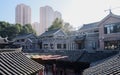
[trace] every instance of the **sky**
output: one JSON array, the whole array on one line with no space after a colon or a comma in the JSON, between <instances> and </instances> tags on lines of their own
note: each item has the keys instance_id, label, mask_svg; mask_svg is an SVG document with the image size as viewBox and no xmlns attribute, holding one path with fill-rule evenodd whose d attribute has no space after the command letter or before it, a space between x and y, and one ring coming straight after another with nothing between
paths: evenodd
<instances>
[{"instance_id":1,"label":"sky","mask_svg":"<svg viewBox=\"0 0 120 75\"><path fill-rule=\"evenodd\" d=\"M110 13L108 12L110 11L104 11L110 9L111 7L112 12L117 15L120 15L120 0L0 0L1 4L0 2L0 21L6 21L10 23L15 23L15 8L17 4L19 4L23 3L30 6L32 11L32 23L35 22L39 22L40 20L40 14L39 10L40 12L39 8L47 5L52 7L54 9L52 10L59 11L62 15L62 19L63 17L64 22L66 22L70 23L73 27L78 27L76 28L83 26L81 25L86 24L96 22L101 20Z\"/></svg>"}]
</instances>

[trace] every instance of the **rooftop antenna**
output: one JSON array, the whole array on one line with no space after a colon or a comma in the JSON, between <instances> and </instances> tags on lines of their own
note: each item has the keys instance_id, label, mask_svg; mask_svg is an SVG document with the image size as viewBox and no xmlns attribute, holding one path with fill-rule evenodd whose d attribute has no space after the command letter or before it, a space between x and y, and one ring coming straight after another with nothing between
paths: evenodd
<instances>
[{"instance_id":1,"label":"rooftop antenna","mask_svg":"<svg viewBox=\"0 0 120 75\"><path fill-rule=\"evenodd\" d=\"M106 11L104 12L109 11L109 14L113 14L112 13L111 9L112 11L111 4L111 0L107 0L109 1L109 9L105 10Z\"/></svg>"},{"instance_id":2,"label":"rooftop antenna","mask_svg":"<svg viewBox=\"0 0 120 75\"><path fill-rule=\"evenodd\" d=\"M107 12L105 11L109 11L110 14L112 14L112 10L114 10L120 8L120 7L116 7L114 8L110 8L106 10L104 11Z\"/></svg>"},{"instance_id":3,"label":"rooftop antenna","mask_svg":"<svg viewBox=\"0 0 120 75\"><path fill-rule=\"evenodd\" d=\"M114 9L110 7L112 6L109 6L109 9L103 11L106 11L104 12L109 11L109 14L112 14L112 11L110 10Z\"/></svg>"}]
</instances>

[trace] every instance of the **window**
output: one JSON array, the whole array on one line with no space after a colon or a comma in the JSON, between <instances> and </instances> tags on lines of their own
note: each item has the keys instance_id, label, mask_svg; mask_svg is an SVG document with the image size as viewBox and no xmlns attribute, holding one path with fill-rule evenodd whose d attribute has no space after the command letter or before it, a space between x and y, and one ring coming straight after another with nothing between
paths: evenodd
<instances>
[{"instance_id":1,"label":"window","mask_svg":"<svg viewBox=\"0 0 120 75\"><path fill-rule=\"evenodd\" d=\"M106 30L104 30L105 34L108 34L113 33L113 25L111 23L110 25L106 25L104 29Z\"/></svg>"},{"instance_id":2,"label":"window","mask_svg":"<svg viewBox=\"0 0 120 75\"><path fill-rule=\"evenodd\" d=\"M53 44L50 44L51 49L53 49Z\"/></svg>"},{"instance_id":3,"label":"window","mask_svg":"<svg viewBox=\"0 0 120 75\"><path fill-rule=\"evenodd\" d=\"M63 49L66 49L66 44L63 44Z\"/></svg>"},{"instance_id":4,"label":"window","mask_svg":"<svg viewBox=\"0 0 120 75\"><path fill-rule=\"evenodd\" d=\"M20 40L23 42L26 40L22 39Z\"/></svg>"},{"instance_id":5,"label":"window","mask_svg":"<svg viewBox=\"0 0 120 75\"><path fill-rule=\"evenodd\" d=\"M106 25L105 24L104 31L105 34L116 33L120 32L120 23L113 23L115 24L110 24Z\"/></svg>"},{"instance_id":6,"label":"window","mask_svg":"<svg viewBox=\"0 0 120 75\"><path fill-rule=\"evenodd\" d=\"M57 44L57 49L61 49L61 47L62 49L61 44Z\"/></svg>"},{"instance_id":7,"label":"window","mask_svg":"<svg viewBox=\"0 0 120 75\"><path fill-rule=\"evenodd\" d=\"M116 31L119 32L120 32L120 26L119 22L116 26Z\"/></svg>"},{"instance_id":8,"label":"window","mask_svg":"<svg viewBox=\"0 0 120 75\"><path fill-rule=\"evenodd\" d=\"M48 49L48 44L44 44L44 49Z\"/></svg>"},{"instance_id":9,"label":"window","mask_svg":"<svg viewBox=\"0 0 120 75\"><path fill-rule=\"evenodd\" d=\"M119 50L120 48L120 40L114 40L112 41L105 41L104 44L105 46L103 47L107 50Z\"/></svg>"},{"instance_id":10,"label":"window","mask_svg":"<svg viewBox=\"0 0 120 75\"><path fill-rule=\"evenodd\" d=\"M16 41L19 42L19 40Z\"/></svg>"},{"instance_id":11,"label":"window","mask_svg":"<svg viewBox=\"0 0 120 75\"><path fill-rule=\"evenodd\" d=\"M22 45L22 48L25 49L25 47L26 46Z\"/></svg>"},{"instance_id":12,"label":"window","mask_svg":"<svg viewBox=\"0 0 120 75\"><path fill-rule=\"evenodd\" d=\"M92 49L94 49L95 51L96 47L96 42L92 42Z\"/></svg>"}]
</instances>

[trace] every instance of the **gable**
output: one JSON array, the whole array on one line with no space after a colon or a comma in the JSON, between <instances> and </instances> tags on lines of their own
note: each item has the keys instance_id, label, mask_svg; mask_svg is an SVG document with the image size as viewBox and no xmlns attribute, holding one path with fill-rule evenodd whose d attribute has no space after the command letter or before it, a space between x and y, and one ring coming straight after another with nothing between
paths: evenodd
<instances>
[{"instance_id":1,"label":"gable","mask_svg":"<svg viewBox=\"0 0 120 75\"><path fill-rule=\"evenodd\" d=\"M84 30L97 28L98 27L98 23L100 22L93 22L95 23L84 24L79 30L79 31Z\"/></svg>"},{"instance_id":2,"label":"gable","mask_svg":"<svg viewBox=\"0 0 120 75\"><path fill-rule=\"evenodd\" d=\"M27 38L36 39L36 36L35 35L31 35Z\"/></svg>"},{"instance_id":3,"label":"gable","mask_svg":"<svg viewBox=\"0 0 120 75\"><path fill-rule=\"evenodd\" d=\"M33 41L29 39L28 38L25 42L26 45L31 44Z\"/></svg>"},{"instance_id":4,"label":"gable","mask_svg":"<svg viewBox=\"0 0 120 75\"><path fill-rule=\"evenodd\" d=\"M116 23L120 22L120 17L116 15L110 14L109 15L104 18L104 19L100 21L99 26L104 26L106 24Z\"/></svg>"},{"instance_id":5,"label":"gable","mask_svg":"<svg viewBox=\"0 0 120 75\"><path fill-rule=\"evenodd\" d=\"M54 36L55 33L61 29L53 29L55 30L51 30L47 31L40 35L40 37L47 37Z\"/></svg>"},{"instance_id":6,"label":"gable","mask_svg":"<svg viewBox=\"0 0 120 75\"><path fill-rule=\"evenodd\" d=\"M57 31L55 34L54 32L54 36L66 36L66 34L61 30Z\"/></svg>"}]
</instances>

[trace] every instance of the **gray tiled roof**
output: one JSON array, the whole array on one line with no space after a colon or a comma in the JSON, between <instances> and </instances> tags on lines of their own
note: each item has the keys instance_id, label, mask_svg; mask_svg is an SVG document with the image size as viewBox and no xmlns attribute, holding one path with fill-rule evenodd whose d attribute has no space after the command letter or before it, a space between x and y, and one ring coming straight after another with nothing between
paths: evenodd
<instances>
[{"instance_id":1,"label":"gray tiled roof","mask_svg":"<svg viewBox=\"0 0 120 75\"><path fill-rule=\"evenodd\" d=\"M81 55L82 55L84 51L72 50L46 50L44 51L36 54L43 55L55 55L68 56L67 58L61 59L60 60L73 62L77 61ZM31 52L31 54L32 54L32 53Z\"/></svg>"},{"instance_id":2,"label":"gray tiled roof","mask_svg":"<svg viewBox=\"0 0 120 75\"><path fill-rule=\"evenodd\" d=\"M67 56L69 57L61 60L66 61L74 62L76 61L79 62L86 62L90 63L98 61L104 59L113 55L117 54L116 50L115 52L113 51L108 51L110 52L104 51L98 51L90 52L82 50L46 50L44 51L39 53L38 51L39 56L40 55L56 55Z\"/></svg>"},{"instance_id":3,"label":"gray tiled roof","mask_svg":"<svg viewBox=\"0 0 120 75\"><path fill-rule=\"evenodd\" d=\"M47 36L53 36L54 34L55 33L59 30L61 29L55 29L53 30L47 31L40 35L40 37Z\"/></svg>"},{"instance_id":4,"label":"gray tiled roof","mask_svg":"<svg viewBox=\"0 0 120 75\"><path fill-rule=\"evenodd\" d=\"M98 23L100 22L95 22L93 23L85 24L78 30L90 29L98 27Z\"/></svg>"},{"instance_id":5,"label":"gray tiled roof","mask_svg":"<svg viewBox=\"0 0 120 75\"><path fill-rule=\"evenodd\" d=\"M84 69L83 75L120 75L120 54L118 54L113 57L107 60L106 60L99 64L95 66L89 68L85 70Z\"/></svg>"},{"instance_id":6,"label":"gray tiled roof","mask_svg":"<svg viewBox=\"0 0 120 75\"><path fill-rule=\"evenodd\" d=\"M86 36L84 33L83 35L81 34L80 36L76 36L75 41L83 40L87 37Z\"/></svg>"},{"instance_id":7,"label":"gray tiled roof","mask_svg":"<svg viewBox=\"0 0 120 75\"><path fill-rule=\"evenodd\" d=\"M96 62L100 60L102 60L109 57L114 55L118 53L117 51L90 51L92 52L85 51L81 58L78 60L82 62L87 62L92 63Z\"/></svg>"},{"instance_id":8,"label":"gray tiled roof","mask_svg":"<svg viewBox=\"0 0 120 75\"><path fill-rule=\"evenodd\" d=\"M30 34L32 33L29 34L19 35L14 38L14 39L18 39L27 38L35 34Z\"/></svg>"},{"instance_id":9,"label":"gray tiled roof","mask_svg":"<svg viewBox=\"0 0 120 75\"><path fill-rule=\"evenodd\" d=\"M38 71L43 69L44 67L36 62L26 57L22 52L18 51L10 50L12 51L7 51L9 52L5 51L4 53L4 51L0 53L0 74L3 75L30 75L35 73L38 72Z\"/></svg>"}]
</instances>

